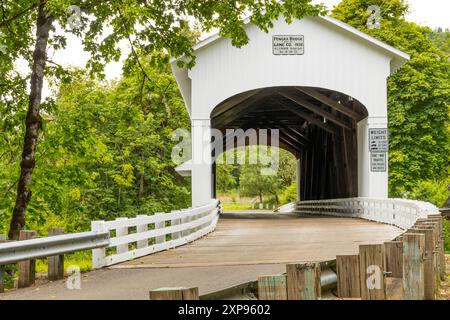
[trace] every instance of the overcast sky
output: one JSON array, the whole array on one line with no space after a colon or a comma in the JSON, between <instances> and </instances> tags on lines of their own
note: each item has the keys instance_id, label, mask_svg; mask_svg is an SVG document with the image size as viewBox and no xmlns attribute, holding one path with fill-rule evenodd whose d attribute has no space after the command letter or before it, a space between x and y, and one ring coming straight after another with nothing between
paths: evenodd
<instances>
[{"instance_id":1,"label":"overcast sky","mask_svg":"<svg viewBox=\"0 0 450 320\"><path fill-rule=\"evenodd\" d=\"M410 7L410 12L407 19L416 23L429 26L434 29L435 27L450 28L450 0L408 0ZM83 51L81 47L81 40L69 35L66 49L53 53L51 59L56 62L64 66L72 65L73 66L84 67L88 59L88 54ZM110 63L106 68L105 72L108 80L120 77L122 64L120 63ZM331 9L342 0L313 0L316 2L321 2L328 6ZM123 43L123 48L127 55L130 51L128 43ZM48 93L47 87L44 93Z\"/></svg>"}]
</instances>

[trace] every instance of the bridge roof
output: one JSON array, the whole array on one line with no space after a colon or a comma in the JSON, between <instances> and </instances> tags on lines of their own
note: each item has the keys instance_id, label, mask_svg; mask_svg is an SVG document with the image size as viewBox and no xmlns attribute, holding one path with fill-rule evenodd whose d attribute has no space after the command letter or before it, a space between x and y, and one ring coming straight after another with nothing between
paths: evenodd
<instances>
[{"instance_id":1,"label":"bridge roof","mask_svg":"<svg viewBox=\"0 0 450 320\"><path fill-rule=\"evenodd\" d=\"M406 61L410 59L410 55L373 37L341 21L329 16L318 16L317 18L351 35L355 36L359 39L368 43L382 50L388 55L392 57L391 72L393 73L397 71ZM222 38L217 31L210 36L193 46L194 51L201 49L210 45ZM251 23L250 18L244 19L244 24L247 25ZM172 63L173 62L179 59L172 59Z\"/></svg>"}]
</instances>

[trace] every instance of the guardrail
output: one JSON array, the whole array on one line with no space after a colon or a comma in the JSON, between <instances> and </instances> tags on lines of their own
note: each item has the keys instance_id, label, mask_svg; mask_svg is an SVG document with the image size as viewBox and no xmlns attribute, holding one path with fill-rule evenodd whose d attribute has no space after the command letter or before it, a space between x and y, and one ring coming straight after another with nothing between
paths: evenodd
<instances>
[{"instance_id":1,"label":"guardrail","mask_svg":"<svg viewBox=\"0 0 450 320\"><path fill-rule=\"evenodd\" d=\"M208 205L166 213L157 213L153 215L143 215L132 218L119 218L113 221L92 221L91 226L92 231L79 233L63 234L64 230L56 228L50 229L49 234L56 230L59 234L37 239L35 231L21 231L20 241L11 241L0 243L0 292L3 291L3 265L19 263L19 287L26 287L34 284L35 270L35 259L49 258L49 280L55 280L62 279L64 275L63 262L63 254L92 249L92 265L94 269L141 257L152 253L177 247L193 241L211 232L215 229L218 220L220 208L218 200L213 200ZM115 252L109 252L109 248L115 248Z\"/></svg>"},{"instance_id":2,"label":"guardrail","mask_svg":"<svg viewBox=\"0 0 450 320\"><path fill-rule=\"evenodd\" d=\"M211 232L215 229L219 216L219 201L214 199L211 203L204 206L167 213L157 213L151 216L143 215L132 218L119 218L114 221L92 221L92 231L101 232L115 232L115 235L111 237L107 247L93 250L92 261L93 268L99 268L115 264L151 254L156 252L173 248L193 241ZM116 248L115 252L109 255L107 248ZM130 233L130 228L135 229L135 232Z\"/></svg>"},{"instance_id":3,"label":"guardrail","mask_svg":"<svg viewBox=\"0 0 450 320\"><path fill-rule=\"evenodd\" d=\"M82 233L66 234L62 235L19 241L8 242L0 245L0 265L4 265L26 260L30 260L75 252L85 250L99 248L107 246L109 243L109 233L105 232L84 232Z\"/></svg>"},{"instance_id":4,"label":"guardrail","mask_svg":"<svg viewBox=\"0 0 450 320\"><path fill-rule=\"evenodd\" d=\"M439 209L435 206L429 203L420 201L400 199L355 198L347 199L319 200L296 202L294 211L301 213L358 218L394 225L404 230L413 226L418 219L424 219L431 215L440 214Z\"/></svg>"}]
</instances>

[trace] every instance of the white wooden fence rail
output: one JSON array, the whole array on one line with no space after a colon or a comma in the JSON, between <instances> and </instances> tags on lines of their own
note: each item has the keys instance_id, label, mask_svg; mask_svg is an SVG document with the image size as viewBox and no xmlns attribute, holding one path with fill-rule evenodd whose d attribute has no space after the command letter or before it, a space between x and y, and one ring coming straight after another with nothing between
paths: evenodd
<instances>
[{"instance_id":1,"label":"white wooden fence rail","mask_svg":"<svg viewBox=\"0 0 450 320\"><path fill-rule=\"evenodd\" d=\"M347 199L318 200L310 201L304 201L296 202L294 206L287 206L282 209L290 209L295 212L311 214L359 218L383 223L393 225L405 230L413 226L417 219L429 217L427 215L439 214L439 209L435 206L429 203L415 200L395 199L359 198L351 198Z\"/></svg>"},{"instance_id":2,"label":"white wooden fence rail","mask_svg":"<svg viewBox=\"0 0 450 320\"><path fill-rule=\"evenodd\" d=\"M219 215L219 200L214 200L209 204L204 206L176 211L169 213L158 213L149 216L145 215L140 215L134 218L119 218L113 221L93 221L91 224L92 231L101 232L111 232L110 245L106 248L93 249L92 262L93 268L99 268L138 258L152 253L169 249L191 242L211 232L215 229ZM115 253L109 252L108 248L115 248ZM130 232L130 228L135 229Z\"/></svg>"}]
</instances>

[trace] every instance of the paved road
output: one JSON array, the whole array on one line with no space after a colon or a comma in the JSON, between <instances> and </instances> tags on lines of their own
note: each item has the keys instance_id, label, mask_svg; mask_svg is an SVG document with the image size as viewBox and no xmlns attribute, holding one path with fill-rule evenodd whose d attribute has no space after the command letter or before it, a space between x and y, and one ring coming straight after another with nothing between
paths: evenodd
<instances>
[{"instance_id":1,"label":"paved road","mask_svg":"<svg viewBox=\"0 0 450 320\"><path fill-rule=\"evenodd\" d=\"M260 275L281 273L285 271L285 264L291 262L321 261L334 259L337 254L356 254L360 244L379 243L392 239L402 232L398 228L362 220L326 217L301 217L290 215L271 215L265 214L239 216L227 215L220 219L217 230L203 239L179 248L162 252L109 268L88 273L83 275L81 290L67 290L64 281L44 284L37 287L10 292L0 295L0 299L147 299L149 290L154 288L176 286L198 286L201 294L225 288L246 281L254 280Z\"/></svg>"}]
</instances>

